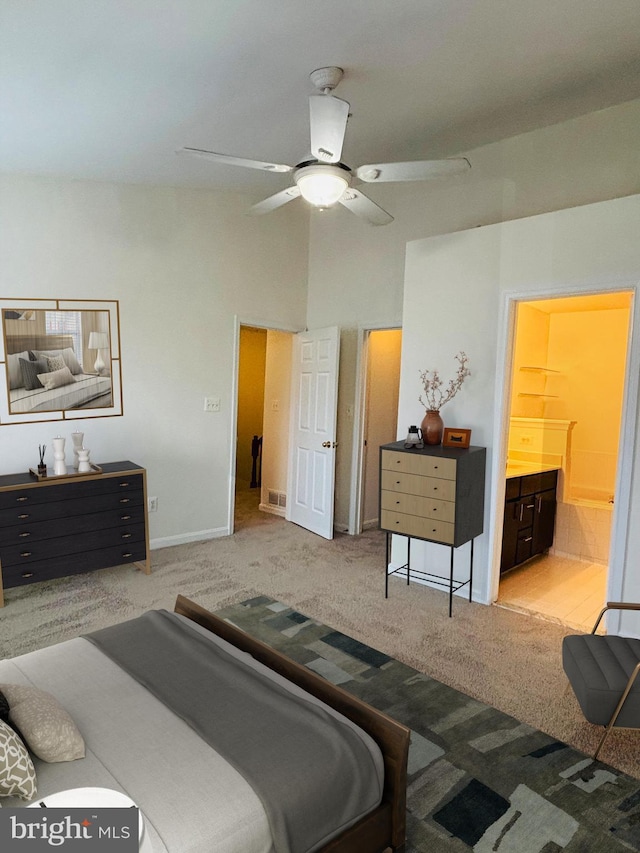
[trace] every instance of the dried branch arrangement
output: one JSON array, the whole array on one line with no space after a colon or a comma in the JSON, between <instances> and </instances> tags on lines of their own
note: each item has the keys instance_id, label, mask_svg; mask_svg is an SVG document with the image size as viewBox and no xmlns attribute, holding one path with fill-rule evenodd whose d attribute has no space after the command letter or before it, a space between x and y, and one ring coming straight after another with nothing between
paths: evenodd
<instances>
[{"instance_id":1,"label":"dried branch arrangement","mask_svg":"<svg viewBox=\"0 0 640 853\"><path fill-rule=\"evenodd\" d=\"M462 386L466 377L470 375L467 355L461 351L454 357L458 362L458 368L455 378L449 380L448 386L444 387L443 381L440 377L438 370L427 370L419 372L424 390L424 400L422 393L418 399L427 411L439 411L443 405L450 401L455 396Z\"/></svg>"}]
</instances>

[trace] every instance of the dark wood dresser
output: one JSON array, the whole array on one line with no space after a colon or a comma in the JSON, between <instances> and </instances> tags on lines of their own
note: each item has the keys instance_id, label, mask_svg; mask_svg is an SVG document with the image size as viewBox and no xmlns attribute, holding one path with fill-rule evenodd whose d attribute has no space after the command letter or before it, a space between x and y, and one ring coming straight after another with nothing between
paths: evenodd
<instances>
[{"instance_id":1,"label":"dark wood dresser","mask_svg":"<svg viewBox=\"0 0 640 853\"><path fill-rule=\"evenodd\" d=\"M102 472L38 480L28 473L0 476L0 606L4 605L3 589L134 562L147 575L150 571L146 476L145 469L129 461L101 464Z\"/></svg>"}]
</instances>

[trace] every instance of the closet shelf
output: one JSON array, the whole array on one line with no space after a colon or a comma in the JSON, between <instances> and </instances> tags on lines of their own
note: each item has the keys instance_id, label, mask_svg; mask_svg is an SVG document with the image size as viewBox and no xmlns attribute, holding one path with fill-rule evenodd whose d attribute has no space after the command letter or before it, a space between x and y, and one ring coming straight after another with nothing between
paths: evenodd
<instances>
[{"instance_id":1,"label":"closet shelf","mask_svg":"<svg viewBox=\"0 0 640 853\"><path fill-rule=\"evenodd\" d=\"M535 372L547 374L559 374L560 371L544 367L532 366L521 366L519 369L523 371Z\"/></svg>"}]
</instances>

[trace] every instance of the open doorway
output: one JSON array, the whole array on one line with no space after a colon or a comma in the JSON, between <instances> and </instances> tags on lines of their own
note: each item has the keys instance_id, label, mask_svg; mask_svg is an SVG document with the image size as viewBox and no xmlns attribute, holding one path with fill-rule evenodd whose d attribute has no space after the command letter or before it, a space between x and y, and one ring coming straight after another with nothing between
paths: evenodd
<instances>
[{"instance_id":1,"label":"open doorway","mask_svg":"<svg viewBox=\"0 0 640 853\"><path fill-rule=\"evenodd\" d=\"M238 353L234 526L234 530L263 523L270 516L276 515L284 517L286 512L289 436L291 360L293 333L279 330L240 324Z\"/></svg>"},{"instance_id":2,"label":"open doorway","mask_svg":"<svg viewBox=\"0 0 640 853\"><path fill-rule=\"evenodd\" d=\"M358 449L361 465L358 486L359 491L357 528L352 532L358 533L365 529L377 526L379 511L379 446L397 440L397 419L400 373L402 334L401 329L374 329L366 331L363 343L364 370L363 375L361 441Z\"/></svg>"},{"instance_id":3,"label":"open doorway","mask_svg":"<svg viewBox=\"0 0 640 853\"><path fill-rule=\"evenodd\" d=\"M626 291L518 302L512 361L506 495L498 603L558 621L578 629L590 629L607 596L610 545L617 483L619 441L626 377L628 342L632 294ZM550 500L555 502L556 512L548 527Z\"/></svg>"}]
</instances>

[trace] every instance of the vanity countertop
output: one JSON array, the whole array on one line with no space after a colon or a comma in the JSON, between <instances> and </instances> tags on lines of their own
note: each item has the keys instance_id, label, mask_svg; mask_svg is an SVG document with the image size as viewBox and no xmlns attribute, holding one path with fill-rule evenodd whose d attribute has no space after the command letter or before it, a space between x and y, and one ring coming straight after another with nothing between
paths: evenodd
<instances>
[{"instance_id":1,"label":"vanity countertop","mask_svg":"<svg viewBox=\"0 0 640 853\"><path fill-rule=\"evenodd\" d=\"M506 468L506 478L509 479L514 477L525 476L531 474L535 474L555 470L560 470L560 466L556 464L545 463L541 462L528 462L517 460L508 460Z\"/></svg>"}]
</instances>

